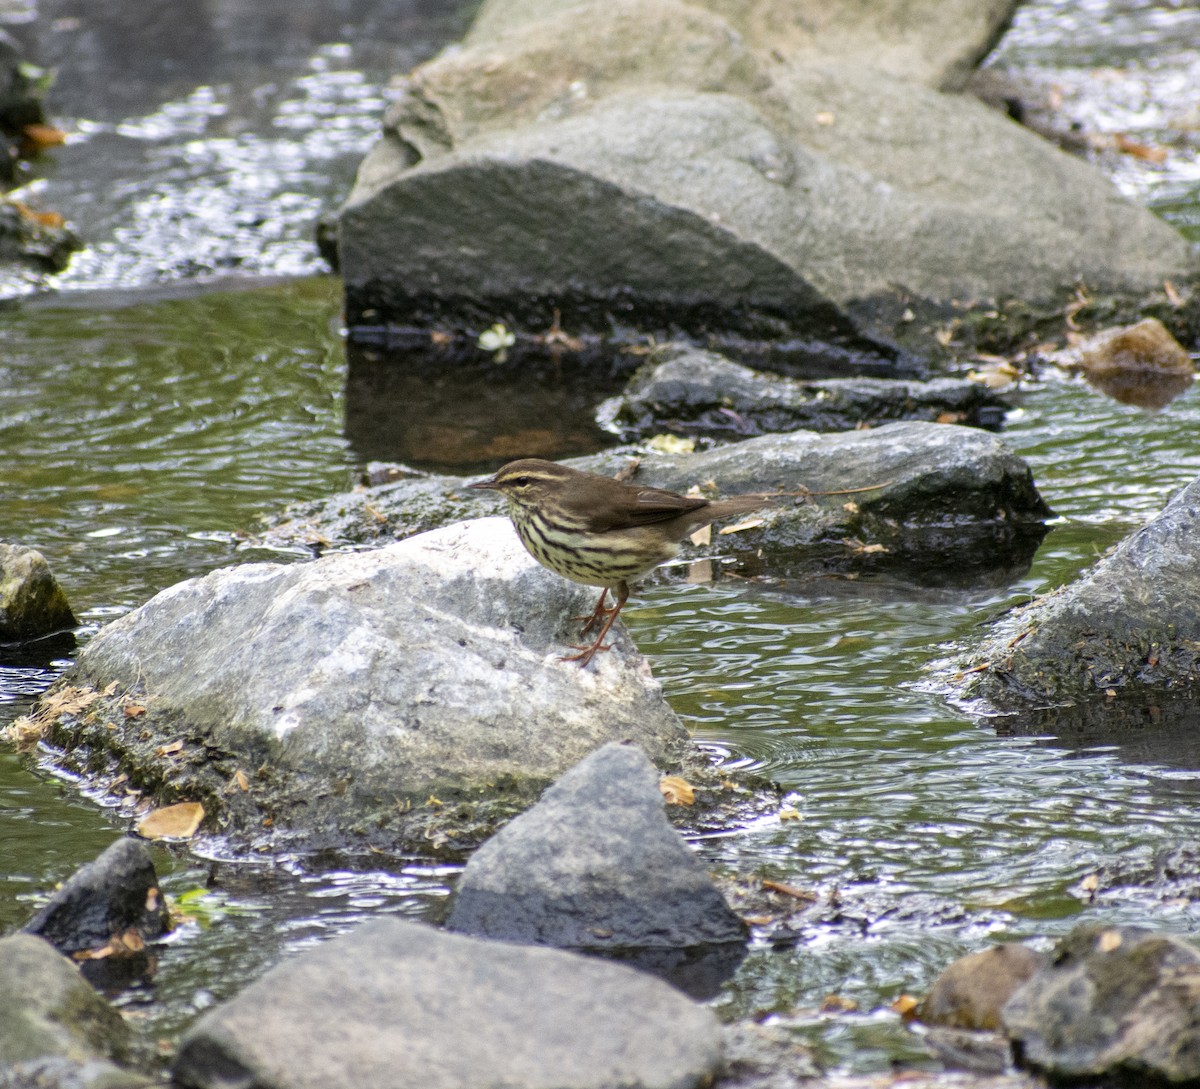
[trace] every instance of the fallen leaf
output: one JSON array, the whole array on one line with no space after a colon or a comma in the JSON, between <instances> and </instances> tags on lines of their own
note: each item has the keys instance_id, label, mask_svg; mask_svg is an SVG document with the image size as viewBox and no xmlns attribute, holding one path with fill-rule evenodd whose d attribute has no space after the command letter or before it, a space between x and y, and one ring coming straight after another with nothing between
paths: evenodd
<instances>
[{"instance_id":1,"label":"fallen leaf","mask_svg":"<svg viewBox=\"0 0 1200 1089\"><path fill-rule=\"evenodd\" d=\"M890 1008L896 1013L906 1020L912 1019L915 1015L920 1003L918 999L911 995L906 994L902 994L895 999L891 1004Z\"/></svg>"},{"instance_id":2,"label":"fallen leaf","mask_svg":"<svg viewBox=\"0 0 1200 1089\"><path fill-rule=\"evenodd\" d=\"M1123 134L1118 133L1115 137L1115 144L1118 150L1140 160L1156 163L1164 163L1168 157L1167 148L1149 145L1133 139Z\"/></svg>"},{"instance_id":3,"label":"fallen leaf","mask_svg":"<svg viewBox=\"0 0 1200 1089\"><path fill-rule=\"evenodd\" d=\"M763 878L761 884L764 889L799 899L812 902L818 898L814 893L785 883Z\"/></svg>"},{"instance_id":4,"label":"fallen leaf","mask_svg":"<svg viewBox=\"0 0 1200 1089\"><path fill-rule=\"evenodd\" d=\"M183 750L185 742L180 739L158 747L155 751L156 755L162 757L176 754Z\"/></svg>"},{"instance_id":5,"label":"fallen leaf","mask_svg":"<svg viewBox=\"0 0 1200 1089\"><path fill-rule=\"evenodd\" d=\"M689 536L693 545L700 547L708 546L711 542L712 530L711 524L702 527Z\"/></svg>"},{"instance_id":6,"label":"fallen leaf","mask_svg":"<svg viewBox=\"0 0 1200 1089\"><path fill-rule=\"evenodd\" d=\"M886 546L879 543L863 544L854 547L853 551L857 554L872 554L887 553L891 550Z\"/></svg>"},{"instance_id":7,"label":"fallen leaf","mask_svg":"<svg viewBox=\"0 0 1200 1089\"><path fill-rule=\"evenodd\" d=\"M62 145L66 141L67 135L64 131L53 126L36 123L22 126L21 133L24 142L33 150L39 150L49 147Z\"/></svg>"},{"instance_id":8,"label":"fallen leaf","mask_svg":"<svg viewBox=\"0 0 1200 1089\"><path fill-rule=\"evenodd\" d=\"M734 525L723 527L718 531L720 535L726 535L743 531L759 527L765 524L765 520L761 518L751 518Z\"/></svg>"},{"instance_id":9,"label":"fallen leaf","mask_svg":"<svg viewBox=\"0 0 1200 1089\"><path fill-rule=\"evenodd\" d=\"M682 437L666 434L659 434L652 437L646 444L650 449L667 454L680 454L693 452L695 448L695 439L691 437Z\"/></svg>"},{"instance_id":10,"label":"fallen leaf","mask_svg":"<svg viewBox=\"0 0 1200 1089\"><path fill-rule=\"evenodd\" d=\"M856 1012L859 1008L857 1001L844 996L833 994L828 994L823 998L819 1008L821 1013L839 1013Z\"/></svg>"},{"instance_id":11,"label":"fallen leaf","mask_svg":"<svg viewBox=\"0 0 1200 1089\"><path fill-rule=\"evenodd\" d=\"M802 815L797 809L790 808L784 808L779 811L778 817L780 821L798 821L803 819Z\"/></svg>"},{"instance_id":12,"label":"fallen leaf","mask_svg":"<svg viewBox=\"0 0 1200 1089\"><path fill-rule=\"evenodd\" d=\"M1123 940L1121 934L1116 929L1109 929L1100 934L1097 945L1098 950L1105 953L1114 951L1121 946Z\"/></svg>"},{"instance_id":13,"label":"fallen leaf","mask_svg":"<svg viewBox=\"0 0 1200 1089\"><path fill-rule=\"evenodd\" d=\"M205 815L204 807L200 803L184 802L153 810L139 822L136 828L137 833L146 839L187 839L192 837L200 827Z\"/></svg>"},{"instance_id":14,"label":"fallen leaf","mask_svg":"<svg viewBox=\"0 0 1200 1089\"><path fill-rule=\"evenodd\" d=\"M665 799L667 804L690 806L694 804L695 797L693 788L684 778L677 776L665 776L659 780L659 788Z\"/></svg>"},{"instance_id":15,"label":"fallen leaf","mask_svg":"<svg viewBox=\"0 0 1200 1089\"><path fill-rule=\"evenodd\" d=\"M145 714L146 708L142 705L129 703L124 705L123 712L126 718L134 718Z\"/></svg>"},{"instance_id":16,"label":"fallen leaf","mask_svg":"<svg viewBox=\"0 0 1200 1089\"><path fill-rule=\"evenodd\" d=\"M248 778L241 769L237 769L232 777L232 781L241 792L248 792L250 788Z\"/></svg>"}]
</instances>

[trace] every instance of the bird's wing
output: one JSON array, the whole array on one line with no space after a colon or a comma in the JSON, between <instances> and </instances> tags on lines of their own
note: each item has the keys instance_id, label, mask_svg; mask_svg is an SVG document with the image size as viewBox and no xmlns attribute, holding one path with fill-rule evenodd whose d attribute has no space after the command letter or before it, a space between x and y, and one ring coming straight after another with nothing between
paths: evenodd
<instances>
[{"instance_id":1,"label":"bird's wing","mask_svg":"<svg viewBox=\"0 0 1200 1089\"><path fill-rule=\"evenodd\" d=\"M678 495L672 492L651 488L640 488L635 496L625 495L625 503L614 503L606 510L594 511L589 518L588 530L598 532L664 522L709 505L709 500L699 497Z\"/></svg>"}]
</instances>

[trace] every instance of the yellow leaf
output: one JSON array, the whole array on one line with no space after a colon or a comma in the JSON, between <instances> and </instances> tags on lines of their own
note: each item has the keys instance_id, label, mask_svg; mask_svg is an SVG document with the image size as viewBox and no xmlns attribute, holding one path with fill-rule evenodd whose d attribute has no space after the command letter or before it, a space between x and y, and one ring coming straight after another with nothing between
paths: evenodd
<instances>
[{"instance_id":1,"label":"yellow leaf","mask_svg":"<svg viewBox=\"0 0 1200 1089\"><path fill-rule=\"evenodd\" d=\"M778 815L779 821L798 821L803 819L802 815L798 810L789 807L781 809Z\"/></svg>"},{"instance_id":2,"label":"yellow leaf","mask_svg":"<svg viewBox=\"0 0 1200 1089\"><path fill-rule=\"evenodd\" d=\"M907 1020L914 1018L917 1010L920 1004L918 999L911 995L906 994L902 994L893 1001L890 1008L901 1017Z\"/></svg>"},{"instance_id":3,"label":"yellow leaf","mask_svg":"<svg viewBox=\"0 0 1200 1089\"><path fill-rule=\"evenodd\" d=\"M695 438L687 438L665 434L659 434L651 438L646 444L648 448L661 453L670 454L692 453L695 448Z\"/></svg>"},{"instance_id":4,"label":"yellow leaf","mask_svg":"<svg viewBox=\"0 0 1200 1089\"><path fill-rule=\"evenodd\" d=\"M148 839L187 839L195 834L204 818L206 812L200 803L185 802L157 809L151 812L138 823L136 830L138 834Z\"/></svg>"},{"instance_id":5,"label":"yellow leaf","mask_svg":"<svg viewBox=\"0 0 1200 1089\"><path fill-rule=\"evenodd\" d=\"M693 788L684 778L677 776L665 776L659 780L659 786L667 804L690 806L694 804L695 797Z\"/></svg>"},{"instance_id":6,"label":"yellow leaf","mask_svg":"<svg viewBox=\"0 0 1200 1089\"><path fill-rule=\"evenodd\" d=\"M759 527L765 524L763 518L751 518L730 526L723 527L718 531L720 535L727 535Z\"/></svg>"},{"instance_id":7,"label":"yellow leaf","mask_svg":"<svg viewBox=\"0 0 1200 1089\"><path fill-rule=\"evenodd\" d=\"M1110 929L1100 934L1097 944L1099 951L1105 953L1114 951L1121 946L1123 940L1121 935L1118 930Z\"/></svg>"}]
</instances>

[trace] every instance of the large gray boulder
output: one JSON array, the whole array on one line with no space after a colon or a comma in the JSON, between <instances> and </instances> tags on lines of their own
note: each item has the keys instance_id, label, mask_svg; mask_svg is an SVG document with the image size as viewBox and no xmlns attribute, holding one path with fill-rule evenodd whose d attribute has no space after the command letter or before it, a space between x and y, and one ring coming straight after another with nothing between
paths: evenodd
<instances>
[{"instance_id":1,"label":"large gray boulder","mask_svg":"<svg viewBox=\"0 0 1200 1089\"><path fill-rule=\"evenodd\" d=\"M473 854L459 880L447 928L476 936L581 949L678 949L712 943L743 942L746 932L694 854L666 818L657 770L636 747L610 743L585 759L546 791L539 803L509 823Z\"/></svg>"},{"instance_id":2,"label":"large gray boulder","mask_svg":"<svg viewBox=\"0 0 1200 1089\"><path fill-rule=\"evenodd\" d=\"M721 1029L714 1015L662 982L632 969L557 950L513 945L446 934L419 923L383 917L278 966L231 1001L204 1015L182 1038L172 1071L176 1082L194 1089L219 1089L233 1085L269 1085L276 1089L361 1089L366 1086L417 1089L685 1089L710 1084L721 1063Z\"/></svg>"},{"instance_id":3,"label":"large gray boulder","mask_svg":"<svg viewBox=\"0 0 1200 1089\"><path fill-rule=\"evenodd\" d=\"M96 750L116 752L123 769L163 801L202 801L213 829L338 845L353 840L435 848L473 818L488 824L528 805L553 780L605 741L632 739L659 761L688 752L688 736L622 629L613 630L615 647L585 667L559 660L577 634L571 616L591 611L594 595L542 569L524 550L506 518L453 525L373 552L333 555L308 564L246 564L178 584L102 630L86 647L66 682L106 691L84 717L60 721L53 736L83 768Z\"/></svg>"},{"instance_id":4,"label":"large gray boulder","mask_svg":"<svg viewBox=\"0 0 1200 1089\"><path fill-rule=\"evenodd\" d=\"M556 309L571 331L675 328L720 338L811 338L891 359L899 335L932 345L933 322L902 320L970 299L1054 299L1084 281L1092 290L1144 292L1194 268L1188 245L1175 230L1120 196L1106 177L973 99L933 89L959 83L965 60L987 46L1013 5L942 3L826 6L833 14L807 16L796 5L688 4L673 0L537 4L518 1L487 5L465 45L429 62L405 80L339 217L347 318L352 328L399 323L478 330L501 317L533 332L550 327ZM962 49L944 43L967 22Z\"/></svg>"},{"instance_id":5,"label":"large gray boulder","mask_svg":"<svg viewBox=\"0 0 1200 1089\"><path fill-rule=\"evenodd\" d=\"M1002 616L972 652L949 665L955 671L952 683L956 697L985 703L1004 710L1026 710L1056 703L1069 703L1115 691L1183 689L1194 683L1200 669L1200 478L1176 494L1159 515L1122 542L1077 581Z\"/></svg>"}]
</instances>

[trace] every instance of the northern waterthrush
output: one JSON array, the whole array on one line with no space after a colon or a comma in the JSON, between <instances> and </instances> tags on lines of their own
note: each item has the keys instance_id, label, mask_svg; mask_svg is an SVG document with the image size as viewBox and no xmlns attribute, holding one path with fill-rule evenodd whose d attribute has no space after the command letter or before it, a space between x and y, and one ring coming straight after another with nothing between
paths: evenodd
<instances>
[{"instance_id":1,"label":"northern waterthrush","mask_svg":"<svg viewBox=\"0 0 1200 1089\"><path fill-rule=\"evenodd\" d=\"M586 665L598 651L610 649L603 642L629 596L629 581L675 556L683 538L714 521L759 509L772 501L767 495L743 495L715 501L634 484L539 459L521 459L503 466L492 478L468 486L497 491L507 498L510 517L524 546L543 566L576 583L604 588L592 614L584 619L581 636L600 625L595 640L562 659ZM605 608L607 594L613 594L614 606Z\"/></svg>"}]
</instances>

